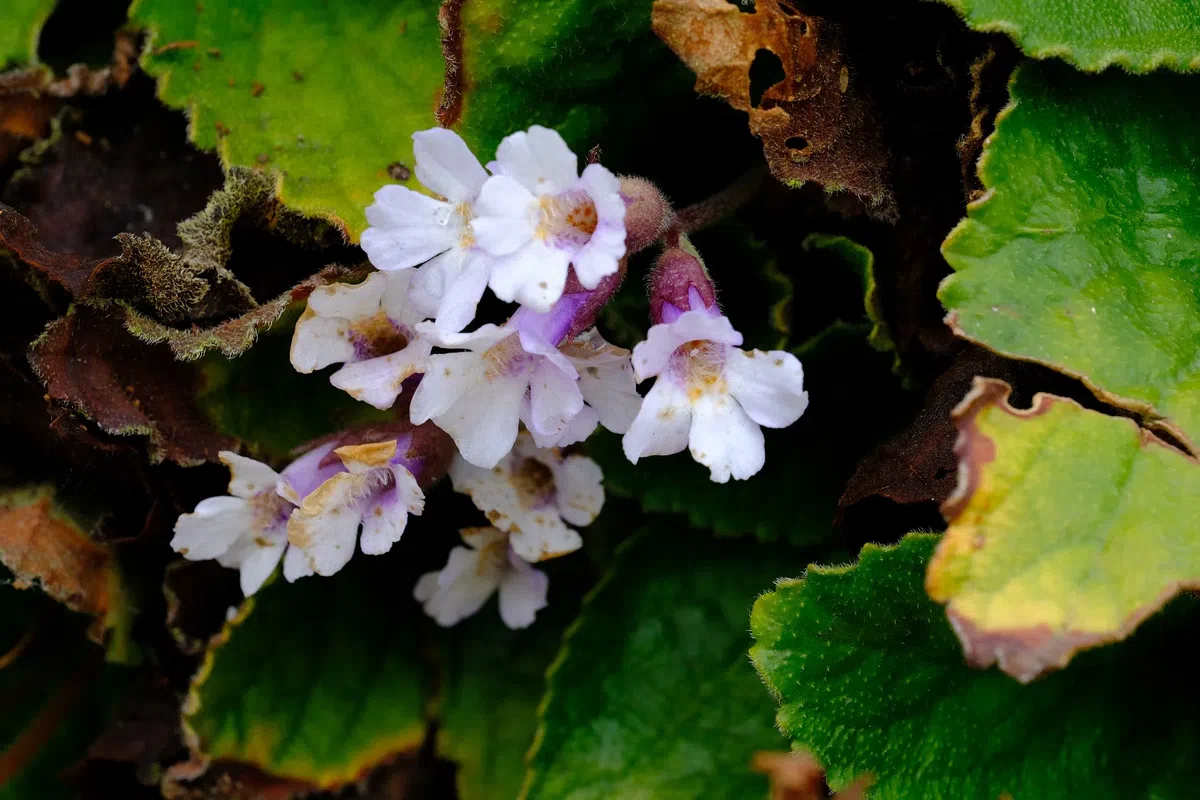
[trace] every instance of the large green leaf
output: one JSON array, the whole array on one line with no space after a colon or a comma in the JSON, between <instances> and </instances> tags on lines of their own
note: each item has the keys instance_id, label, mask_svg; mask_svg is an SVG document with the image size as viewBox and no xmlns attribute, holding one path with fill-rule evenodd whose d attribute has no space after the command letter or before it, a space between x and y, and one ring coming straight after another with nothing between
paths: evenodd
<instances>
[{"instance_id":1,"label":"large green leaf","mask_svg":"<svg viewBox=\"0 0 1200 800\"><path fill-rule=\"evenodd\" d=\"M104 665L104 650L87 640L85 634L90 618L72 613L35 590L18 590L0 580L0 717L0 800L28 800L71 796L60 775L85 757L88 745L101 730L127 676L120 668Z\"/></svg>"},{"instance_id":2,"label":"large green leaf","mask_svg":"<svg viewBox=\"0 0 1200 800\"><path fill-rule=\"evenodd\" d=\"M994 0L941 0L957 9L976 30L1005 32L1027 53L1034 58L1061 57L1082 70L1096 71L1115 64L1135 72L1144 72L1163 66L1179 70L1200 70L1200 3L1192 0Z\"/></svg>"},{"instance_id":3,"label":"large green leaf","mask_svg":"<svg viewBox=\"0 0 1200 800\"><path fill-rule=\"evenodd\" d=\"M767 462L762 472L747 480L714 485L707 469L695 463L687 452L642 460L636 467L625 459L618 437L603 431L589 439L589 452L602 466L607 487L615 493L639 499L646 511L685 513L692 526L711 528L721 535L755 534L760 540L810 544L830 536L838 500L861 455L886 435L906 401L890 369L891 357L868 346L866 326L839 324L795 351L804 366L806 387L810 394L810 406L798 422L784 430L765 430Z\"/></svg>"},{"instance_id":4,"label":"large green leaf","mask_svg":"<svg viewBox=\"0 0 1200 800\"><path fill-rule=\"evenodd\" d=\"M1063 666L1078 650L1124 638L1183 587L1200 586L1200 465L1139 429L1133 421L1083 409L1072 401L1039 393L1031 411L1016 411L1006 402L1010 387L999 381L976 379L975 387L955 413L959 422L960 489L943 510L950 524L930 568L927 585L931 598L947 604L947 611L971 661L985 666L997 661L1003 670L1026 682L1046 670Z\"/></svg>"},{"instance_id":5,"label":"large green leaf","mask_svg":"<svg viewBox=\"0 0 1200 800\"><path fill-rule=\"evenodd\" d=\"M350 783L396 754L417 749L424 735L423 705L426 689L414 622L420 615L395 571L395 560L360 556L331 578L308 578L291 585L279 579L251 598L209 647L185 708L185 722L197 735L200 749L211 758L253 765L274 777L313 788L330 789Z\"/></svg>"},{"instance_id":6,"label":"large green leaf","mask_svg":"<svg viewBox=\"0 0 1200 800\"><path fill-rule=\"evenodd\" d=\"M943 253L956 272L943 283L940 294L957 332L1003 354L1042 363L1082 379L1099 397L1146 415L1149 423L1193 443L1200 434L1200 280L1200 134L1200 104L1179 102L1195 93L1195 78L1166 74L1138 78L1116 71L1085 77L1060 65L1032 64L1020 67L1011 85L1012 103L1001 115L980 161L980 176L988 190L946 241Z\"/></svg>"},{"instance_id":7,"label":"large green leaf","mask_svg":"<svg viewBox=\"0 0 1200 800\"><path fill-rule=\"evenodd\" d=\"M363 211L377 188L390 181L389 165L413 166L411 132L432 127L444 83L444 62L439 44L438 3L431 0L367 0L337 4L322 0L207 0L201 4L159 0L136 0L130 18L152 31L142 65L159 80L159 94L167 104L190 109L192 139L202 148L216 148L226 164L273 167L282 173L281 193L286 202L300 210L341 219L355 238L366 227ZM587 151L600 128L609 121L604 99L620 101L624 124L630 99L619 90L626 81L643 83L648 70L632 68L665 58L665 52L649 46L649 2L575 0L476 0L446 5L460 10L463 18L450 38L461 45L462 132L485 163L502 136L536 122L558 128L577 149Z\"/></svg>"},{"instance_id":8,"label":"large green leaf","mask_svg":"<svg viewBox=\"0 0 1200 800\"><path fill-rule=\"evenodd\" d=\"M446 666L438 714L437 742L439 754L456 762L457 795L462 800L514 800L520 792L525 771L525 757L533 743L539 704L545 692L547 670L558 651L564 629L572 617L559 591L552 594L549 608L539 613L536 622L526 630L508 630L499 619L494 600L448 635L445 649Z\"/></svg>"},{"instance_id":9,"label":"large green leaf","mask_svg":"<svg viewBox=\"0 0 1200 800\"><path fill-rule=\"evenodd\" d=\"M741 542L717 541L699 534L679 534L651 528L624 545L607 577L585 602L581 618L568 633L559 659L549 675L549 687L523 796L532 800L585 800L605 798L741 799L766 795L765 780L749 771L750 757L759 749L777 749L781 743L772 725L770 704L745 657L745 618L755 592L789 564L789 553Z\"/></svg>"},{"instance_id":10,"label":"large green leaf","mask_svg":"<svg viewBox=\"0 0 1200 800\"><path fill-rule=\"evenodd\" d=\"M796 745L811 749L828 768L830 783L838 789L866 772L877 778L868 795L873 800L995 800L1000 797L1075 800L1086 797L1167 799L1193 797L1200 770L1193 756L1200 731L1194 712L1199 701L1192 663L1179 650L1200 620L1200 608L1193 598L1182 598L1125 643L1082 655L1069 669L1025 686L996 671L968 668L942 611L923 592L923 573L938 538L914 533L892 549L866 545L856 566L810 567L804 580L784 580L756 602L750 623L756 642L750 656L781 703L778 724Z\"/></svg>"},{"instance_id":11,"label":"large green leaf","mask_svg":"<svg viewBox=\"0 0 1200 800\"><path fill-rule=\"evenodd\" d=\"M36 60L38 38L42 25L49 16L57 0L5 0L4 6L0 10L0 69L10 62L32 62Z\"/></svg>"}]
</instances>

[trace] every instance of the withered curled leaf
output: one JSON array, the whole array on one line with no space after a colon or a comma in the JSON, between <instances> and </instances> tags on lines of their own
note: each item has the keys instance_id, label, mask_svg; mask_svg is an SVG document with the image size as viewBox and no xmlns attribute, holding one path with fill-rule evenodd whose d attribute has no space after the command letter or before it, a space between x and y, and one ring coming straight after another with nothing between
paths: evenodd
<instances>
[{"instance_id":1,"label":"withered curled leaf","mask_svg":"<svg viewBox=\"0 0 1200 800\"><path fill-rule=\"evenodd\" d=\"M793 187L812 180L830 191L849 191L863 199L875 216L893 222L897 216L896 203L888 183L888 153L873 104L855 81L853 65L846 56L842 29L823 18L800 13L786 0L758 0L750 14L725 0L655 0L652 13L653 31L697 74L696 92L721 97L737 109L748 112L751 132L760 138L773 176ZM766 89L759 98L752 96L751 69L758 57L769 58L772 53L782 66L783 79Z\"/></svg>"},{"instance_id":2,"label":"withered curled leaf","mask_svg":"<svg viewBox=\"0 0 1200 800\"><path fill-rule=\"evenodd\" d=\"M119 309L101 309L77 304L62 318L53 322L31 348L29 361L47 389L50 398L75 409L111 435L149 435L151 461L169 460L186 466L214 460L219 450L234 448L234 440L220 434L193 401L200 387L200 373L189 365L176 361L166 346L148 346L125 331Z\"/></svg>"}]
</instances>

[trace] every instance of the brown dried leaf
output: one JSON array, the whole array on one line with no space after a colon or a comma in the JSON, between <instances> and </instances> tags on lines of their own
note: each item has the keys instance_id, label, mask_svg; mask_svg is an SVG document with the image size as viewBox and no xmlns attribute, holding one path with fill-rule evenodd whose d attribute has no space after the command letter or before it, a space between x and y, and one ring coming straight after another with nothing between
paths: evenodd
<instances>
[{"instance_id":1,"label":"brown dried leaf","mask_svg":"<svg viewBox=\"0 0 1200 800\"><path fill-rule=\"evenodd\" d=\"M0 495L0 560L15 576L19 587L37 586L70 609L103 619L108 615L116 585L112 553L108 547L92 540L82 525L55 503L55 489L48 485L4 490Z\"/></svg>"},{"instance_id":2,"label":"brown dried leaf","mask_svg":"<svg viewBox=\"0 0 1200 800\"><path fill-rule=\"evenodd\" d=\"M64 317L51 324L30 350L30 363L47 388L49 397L82 413L106 432L117 435L146 435L150 437L150 456L154 463L165 459L184 465L193 465L216 459L217 451L234 447L234 440L218 433L193 400L200 388L200 376L195 367L176 361L166 346L151 346L137 340L123 328L120 311L76 305Z\"/></svg>"},{"instance_id":3,"label":"brown dried leaf","mask_svg":"<svg viewBox=\"0 0 1200 800\"><path fill-rule=\"evenodd\" d=\"M184 115L168 110L154 98L154 83L140 74L122 90L111 92L100 101L87 101L58 116L53 137L22 157L30 165L15 174L2 199L27 217L39 233L40 243L48 249L99 259L113 253L112 238L119 234L144 234L172 248L179 244L175 226L182 220L203 210L209 196L222 187L224 177L216 155L195 150L187 141L187 122Z\"/></svg>"},{"instance_id":4,"label":"brown dried leaf","mask_svg":"<svg viewBox=\"0 0 1200 800\"><path fill-rule=\"evenodd\" d=\"M1020 55L1007 38L1000 36L970 66L971 89L968 97L971 120L968 130L955 145L961 164L963 183L968 201L974 200L983 194L984 188L977 174L976 165L982 152L984 140L993 132L996 114L1008 101L1007 84Z\"/></svg>"},{"instance_id":5,"label":"brown dried leaf","mask_svg":"<svg viewBox=\"0 0 1200 800\"><path fill-rule=\"evenodd\" d=\"M652 29L697 75L696 92L725 98L734 108L748 112L751 132L762 139L766 159L775 177L793 187L812 180L831 191L847 190L865 200L874 215L893 222L898 214L888 181L888 153L872 103L855 79L853 66L845 55L842 29L824 18L798 13L787 0L758 0L751 14L724 0L655 0L652 13ZM751 96L751 67L764 50L777 56L785 77L757 98Z\"/></svg>"},{"instance_id":6,"label":"brown dried leaf","mask_svg":"<svg viewBox=\"0 0 1200 800\"><path fill-rule=\"evenodd\" d=\"M751 769L769 777L771 787L771 800L822 800L831 796L825 780L824 770L814 756L803 750L787 752L759 752L752 758ZM862 776L845 789L832 795L836 800L863 800L867 788L874 782L869 776Z\"/></svg>"},{"instance_id":7,"label":"brown dried leaf","mask_svg":"<svg viewBox=\"0 0 1200 800\"><path fill-rule=\"evenodd\" d=\"M141 340L151 344L166 342L177 360L194 360L210 350L217 349L227 357L235 357L252 346L259 332L271 327L292 304L302 303L318 287L353 276L356 271L334 264L296 285L274 299L240 315L206 328L195 326L185 329L170 327L131 309L127 310L126 328Z\"/></svg>"}]
</instances>

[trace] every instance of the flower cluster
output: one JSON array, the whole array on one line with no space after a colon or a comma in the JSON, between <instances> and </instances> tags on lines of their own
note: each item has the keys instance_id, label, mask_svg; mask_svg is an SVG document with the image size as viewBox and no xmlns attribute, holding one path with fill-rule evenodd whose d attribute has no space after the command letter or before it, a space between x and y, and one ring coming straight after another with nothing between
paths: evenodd
<instances>
[{"instance_id":1,"label":"flower cluster","mask_svg":"<svg viewBox=\"0 0 1200 800\"><path fill-rule=\"evenodd\" d=\"M671 206L655 186L642 178L619 178L596 162L580 171L576 157L556 131L537 126L504 138L486 169L457 134L438 128L414 134L415 174L430 194L391 184L376 193L361 244L377 270L355 285L337 283L315 290L294 329L290 359L304 374L338 364L329 381L353 397L396 416L395 424L342 432L316 444L281 472L233 453L220 454L232 473L229 496L209 498L179 519L172 544L182 555L239 569L245 594L257 591L282 560L285 579L337 573L358 550L371 555L387 552L402 536L409 515L422 514L425 490L444 475L484 513L491 527L464 529L444 568L420 577L413 594L439 624L452 625L475 612L497 591L501 617L511 628L528 626L545 605L549 579L532 564L575 551L583 542L576 528L593 522L604 502L601 470L592 460L560 449L581 442L599 426L621 435L628 460L689 450L717 482L749 478L762 468L765 456L762 429L795 423L808 404L800 362L789 352L742 351L742 337L720 310L709 271L676 226ZM606 342L593 323L625 278L627 255L664 239L669 242L650 274L651 329L632 353ZM475 323L479 303L488 287L498 299L519 305L504 323ZM656 378L643 400L636 383Z\"/></svg>"}]
</instances>

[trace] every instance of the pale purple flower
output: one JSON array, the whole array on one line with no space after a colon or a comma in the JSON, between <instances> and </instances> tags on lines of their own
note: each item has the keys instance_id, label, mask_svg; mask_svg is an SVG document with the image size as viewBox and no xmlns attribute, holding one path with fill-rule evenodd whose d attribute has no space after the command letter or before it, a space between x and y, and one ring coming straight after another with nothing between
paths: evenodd
<instances>
[{"instance_id":1,"label":"pale purple flower","mask_svg":"<svg viewBox=\"0 0 1200 800\"><path fill-rule=\"evenodd\" d=\"M381 409L391 408L406 379L424 370L432 346L428 339L419 333L417 325L424 317L408 300L409 273L391 273L375 272L358 285L337 283L318 288L309 297L307 307L295 326L290 353L291 363L298 372L309 373L335 363L344 363L343 367L331 375L330 382L355 398Z\"/></svg>"},{"instance_id":2,"label":"pale purple flower","mask_svg":"<svg viewBox=\"0 0 1200 800\"><path fill-rule=\"evenodd\" d=\"M294 561L285 564L285 577L290 581L312 574L327 576L334 574L347 564L355 552L356 543L365 555L385 554L402 536L409 515L421 515L424 504L424 495L414 475L421 467L408 456L413 435L407 434L395 439L337 447L325 459L336 464L337 472L305 495L291 497L300 506L293 512L287 525L287 540L298 555Z\"/></svg>"},{"instance_id":3,"label":"pale purple flower","mask_svg":"<svg viewBox=\"0 0 1200 800\"><path fill-rule=\"evenodd\" d=\"M216 560L223 566L240 570L240 586L247 597L254 594L272 573L282 557L289 561L295 558L288 546L287 523L298 502L292 500L310 492L338 469L321 464L334 445L330 444L315 449L292 463L280 474L264 464L224 450L218 455L231 472L229 496L212 497L201 501L192 513L181 515L175 525L171 547L189 560Z\"/></svg>"},{"instance_id":4,"label":"pale purple flower","mask_svg":"<svg viewBox=\"0 0 1200 800\"><path fill-rule=\"evenodd\" d=\"M693 458L710 469L710 478L717 483L749 478L761 469L765 460L764 438L760 426L783 428L797 421L808 405L808 396L803 387L803 369L797 357L785 351L744 351L738 348L744 339L714 305L707 305L694 287L689 290L691 310L683 310L670 303L663 304L660 323L651 328L646 339L633 349L633 369L639 382L656 375L657 379L623 440L624 453L633 464L643 456L672 454L688 448Z\"/></svg>"},{"instance_id":5,"label":"pale purple flower","mask_svg":"<svg viewBox=\"0 0 1200 800\"><path fill-rule=\"evenodd\" d=\"M417 327L438 346L462 351L434 355L414 395L409 413L417 425L429 419L452 437L464 459L477 466L490 469L512 449L520 422L539 437L555 441L585 406L577 372L571 361L557 347L573 317L574 309L567 303L548 314L538 314L522 308L502 326L487 323L472 333L442 335L426 323Z\"/></svg>"},{"instance_id":6,"label":"pale purple flower","mask_svg":"<svg viewBox=\"0 0 1200 800\"><path fill-rule=\"evenodd\" d=\"M459 332L474 318L476 307L488 282L492 258L474 248L475 236L472 226L475 204L488 175L460 136L440 127L413 133L416 178L439 197L433 198L396 185L385 186L375 194L375 203L365 210L370 227L363 233L361 243L373 265L384 271L407 270L423 264L410 283L410 298L424 315L436 318L437 329L443 333Z\"/></svg>"},{"instance_id":7,"label":"pale purple flower","mask_svg":"<svg viewBox=\"0 0 1200 800\"><path fill-rule=\"evenodd\" d=\"M580 175L576 158L557 131L535 126L507 137L499 144L493 175L484 184L474 205L475 217L472 222L475 246L495 259L490 268L489 286L500 299L517 302L545 313L562 295L570 265L582 286L593 290L605 276L615 273L625 252L625 204L617 177L599 164L589 164Z\"/></svg>"},{"instance_id":8,"label":"pale purple flower","mask_svg":"<svg viewBox=\"0 0 1200 800\"><path fill-rule=\"evenodd\" d=\"M600 468L592 459L576 454L564 456L558 449L539 449L527 433L518 438L513 450L491 469L479 468L458 457L451 463L449 474L455 490L468 495L494 526L510 534L510 543L515 552L526 561L535 562L563 555L579 548L583 542L577 531L567 525L586 526L599 514L605 499Z\"/></svg>"}]
</instances>

